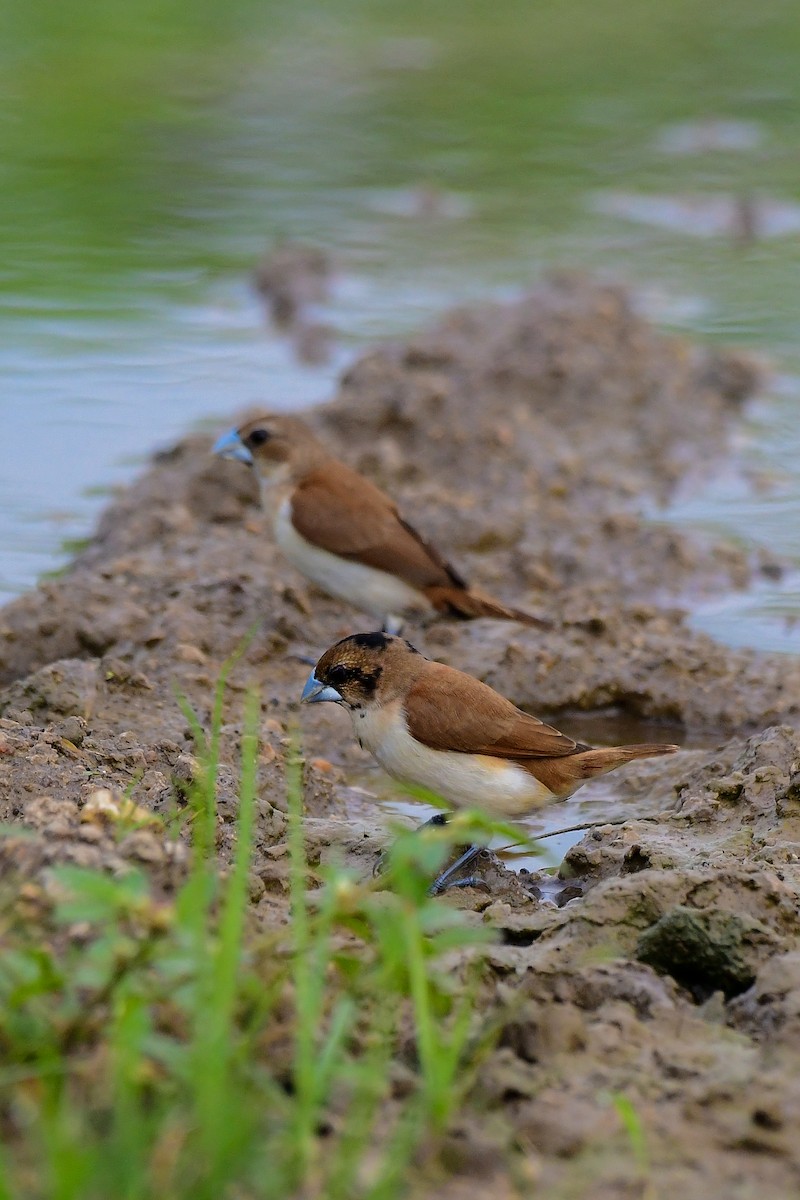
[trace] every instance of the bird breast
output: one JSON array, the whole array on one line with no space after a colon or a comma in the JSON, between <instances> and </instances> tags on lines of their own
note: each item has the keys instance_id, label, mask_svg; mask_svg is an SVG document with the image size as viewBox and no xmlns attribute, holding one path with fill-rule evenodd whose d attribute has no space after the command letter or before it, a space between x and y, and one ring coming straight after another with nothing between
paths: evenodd
<instances>
[{"instance_id":1,"label":"bird breast","mask_svg":"<svg viewBox=\"0 0 800 1200\"><path fill-rule=\"evenodd\" d=\"M498 818L517 818L552 802L556 797L519 764L490 756L432 749L410 735L400 701L385 705L370 705L352 713L356 735L363 748L371 752L382 767L398 780L427 788L455 807L476 807Z\"/></svg>"}]
</instances>

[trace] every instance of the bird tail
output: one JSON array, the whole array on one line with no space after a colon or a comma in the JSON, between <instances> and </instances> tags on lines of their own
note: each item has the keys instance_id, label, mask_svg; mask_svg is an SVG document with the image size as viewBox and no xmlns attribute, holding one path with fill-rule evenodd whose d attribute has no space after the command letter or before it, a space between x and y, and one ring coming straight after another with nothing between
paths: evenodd
<instances>
[{"instance_id":1,"label":"bird tail","mask_svg":"<svg viewBox=\"0 0 800 1200\"><path fill-rule=\"evenodd\" d=\"M627 746L596 748L583 751L569 757L569 763L580 770L576 774L576 778L587 779L608 772L635 759L661 756L678 752L679 746L671 744L638 744Z\"/></svg>"},{"instance_id":2,"label":"bird tail","mask_svg":"<svg viewBox=\"0 0 800 1200\"><path fill-rule=\"evenodd\" d=\"M552 622L521 610L507 606L474 589L438 586L427 588L425 594L436 610L454 617L467 620L483 617L514 621L534 627L545 628L552 628Z\"/></svg>"},{"instance_id":3,"label":"bird tail","mask_svg":"<svg viewBox=\"0 0 800 1200\"><path fill-rule=\"evenodd\" d=\"M611 771L635 759L666 755L676 752L680 747L670 744L641 744L628 746L593 748L578 746L576 752L557 757L516 760L558 798L565 799L589 779Z\"/></svg>"}]
</instances>

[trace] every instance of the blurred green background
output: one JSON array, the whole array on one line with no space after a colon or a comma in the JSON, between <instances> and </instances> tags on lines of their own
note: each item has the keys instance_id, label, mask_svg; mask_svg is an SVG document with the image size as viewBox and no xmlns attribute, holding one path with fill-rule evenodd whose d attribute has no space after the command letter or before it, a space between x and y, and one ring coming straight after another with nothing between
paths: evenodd
<instances>
[{"instance_id":1,"label":"blurred green background","mask_svg":"<svg viewBox=\"0 0 800 1200\"><path fill-rule=\"evenodd\" d=\"M788 0L699 4L685 0L441 0L436 4L333 0L327 3L185 0L37 0L5 4L0 15L0 228L4 315L3 466L0 472L0 590L10 595L55 563L62 538L85 533L98 502L96 485L127 478L137 457L201 417L225 414L260 397L272 405L304 405L329 395L337 369L371 339L415 327L453 302L517 294L549 266L578 265L626 279L638 288L643 309L665 326L760 349L777 365L774 387L750 407L736 462L699 495L675 505L674 516L769 544L798 562L800 504L797 331L800 236L800 13ZM251 267L278 237L306 239L333 252L340 270L333 300L321 314L338 331L337 352L326 368L303 367L267 326L247 283ZM785 619L797 611L800 587L785 583L702 611L696 619L727 639L800 647Z\"/></svg>"}]
</instances>

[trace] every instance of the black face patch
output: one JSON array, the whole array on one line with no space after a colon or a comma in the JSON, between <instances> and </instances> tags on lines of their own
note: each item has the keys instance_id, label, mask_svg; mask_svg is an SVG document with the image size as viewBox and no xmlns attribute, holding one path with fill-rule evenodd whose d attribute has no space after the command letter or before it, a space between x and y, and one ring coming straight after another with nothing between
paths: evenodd
<instances>
[{"instance_id":1,"label":"black face patch","mask_svg":"<svg viewBox=\"0 0 800 1200\"><path fill-rule=\"evenodd\" d=\"M335 687L341 684L351 681L357 673L354 669L341 664L335 665L326 672L326 681Z\"/></svg>"},{"instance_id":2,"label":"black face patch","mask_svg":"<svg viewBox=\"0 0 800 1200\"><path fill-rule=\"evenodd\" d=\"M410 652L417 654L412 646L383 632L375 632L350 635L337 643L324 654L317 664L316 673L318 679L337 690L351 710L356 710L373 699L383 674L382 655L388 651L392 652L404 644Z\"/></svg>"},{"instance_id":3,"label":"black face patch","mask_svg":"<svg viewBox=\"0 0 800 1200\"><path fill-rule=\"evenodd\" d=\"M382 673L382 667L366 668L341 664L335 665L325 672L324 682L328 683L338 690L348 686L355 687L365 697L370 697L374 692Z\"/></svg>"},{"instance_id":4,"label":"black face patch","mask_svg":"<svg viewBox=\"0 0 800 1200\"><path fill-rule=\"evenodd\" d=\"M382 667L377 667L369 671L361 671L359 681L366 696L370 696L374 694L376 688L379 680L382 674Z\"/></svg>"}]
</instances>

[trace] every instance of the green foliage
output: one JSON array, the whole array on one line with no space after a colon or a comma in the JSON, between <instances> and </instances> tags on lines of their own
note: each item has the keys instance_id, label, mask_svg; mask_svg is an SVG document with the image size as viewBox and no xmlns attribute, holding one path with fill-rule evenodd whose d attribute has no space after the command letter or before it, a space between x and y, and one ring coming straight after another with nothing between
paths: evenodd
<instances>
[{"instance_id":1,"label":"green foliage","mask_svg":"<svg viewBox=\"0 0 800 1200\"><path fill-rule=\"evenodd\" d=\"M117 876L70 866L54 868L48 887L51 909L33 924L9 889L0 915L5 948L0 956L0 1197L51 1197L57 1200L129 1200L311 1197L384 1200L404 1194L420 1150L434 1146L463 1099L486 1046L488 1025L475 1014L484 929L469 927L455 910L428 896L429 881L464 830L399 834L379 880L362 884L343 869L310 870L304 847L300 753L294 745L287 764L290 923L259 929L249 911L249 879L256 826L259 703L253 694L244 701L237 849L225 873L216 865L216 780L224 690L231 661L221 674L208 735L186 705L204 770L191 794L193 857L186 879L171 899L158 895L150 878L135 869Z\"/></svg>"},{"instance_id":2,"label":"green foliage","mask_svg":"<svg viewBox=\"0 0 800 1200\"><path fill-rule=\"evenodd\" d=\"M623 1093L615 1092L609 1094L608 1098L619 1117L628 1140L630 1148L642 1177L642 1200L655 1200L655 1193L652 1175L652 1167L645 1129L640 1115L631 1099Z\"/></svg>"}]
</instances>

